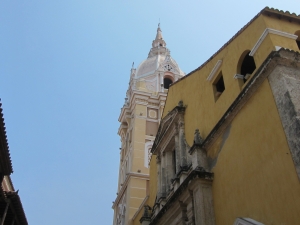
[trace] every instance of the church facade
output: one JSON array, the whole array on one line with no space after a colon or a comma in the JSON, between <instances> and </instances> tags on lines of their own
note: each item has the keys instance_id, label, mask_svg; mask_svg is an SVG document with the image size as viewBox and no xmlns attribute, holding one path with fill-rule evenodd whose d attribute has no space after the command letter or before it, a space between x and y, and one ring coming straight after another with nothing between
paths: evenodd
<instances>
[{"instance_id":1,"label":"church facade","mask_svg":"<svg viewBox=\"0 0 300 225\"><path fill-rule=\"evenodd\" d=\"M170 52L166 47L166 43L163 38L160 26L158 26L156 36L147 58L137 68L131 67L129 86L126 95L125 102L121 110L119 118L120 126L118 132L121 139L120 156L119 175L117 196L112 207L114 210L114 225L124 225L129 224L132 218L139 209L142 203L146 199L150 189L149 184L149 165L151 154L151 149L157 132L164 106L169 86L171 83L175 82L184 75L175 60L171 57Z\"/></svg>"},{"instance_id":2,"label":"church facade","mask_svg":"<svg viewBox=\"0 0 300 225\"><path fill-rule=\"evenodd\" d=\"M300 16L266 7L260 12L219 50L201 66L171 85L158 131L152 146L150 181L152 185L147 202L133 220L133 224L152 225L175 225L179 224L190 225L227 225L298 224L300 219L299 211L300 207L300 92Z\"/></svg>"}]
</instances>

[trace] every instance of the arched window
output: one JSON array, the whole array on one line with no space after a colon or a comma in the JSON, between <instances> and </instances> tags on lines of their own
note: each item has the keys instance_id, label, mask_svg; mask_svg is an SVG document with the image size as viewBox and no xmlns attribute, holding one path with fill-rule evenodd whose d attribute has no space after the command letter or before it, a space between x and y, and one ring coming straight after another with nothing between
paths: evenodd
<instances>
[{"instance_id":1,"label":"arched window","mask_svg":"<svg viewBox=\"0 0 300 225\"><path fill-rule=\"evenodd\" d=\"M173 83L171 79L167 77L165 77L164 80L164 89L169 89L169 86Z\"/></svg>"},{"instance_id":2,"label":"arched window","mask_svg":"<svg viewBox=\"0 0 300 225\"><path fill-rule=\"evenodd\" d=\"M243 75L244 77L244 83L247 80L256 68L255 62L253 57L249 55L250 51L248 50L246 50L241 56L238 63L237 73Z\"/></svg>"},{"instance_id":3,"label":"arched window","mask_svg":"<svg viewBox=\"0 0 300 225\"><path fill-rule=\"evenodd\" d=\"M300 30L299 30L295 32L295 35L299 36L298 37L296 40L297 45L300 50Z\"/></svg>"}]
</instances>

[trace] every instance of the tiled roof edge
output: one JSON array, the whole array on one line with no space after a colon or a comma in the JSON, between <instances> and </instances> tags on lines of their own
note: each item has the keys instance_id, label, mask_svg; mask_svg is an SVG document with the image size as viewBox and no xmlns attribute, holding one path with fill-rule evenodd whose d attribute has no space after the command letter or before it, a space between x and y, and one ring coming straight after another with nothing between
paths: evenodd
<instances>
[{"instance_id":1,"label":"tiled roof edge","mask_svg":"<svg viewBox=\"0 0 300 225\"><path fill-rule=\"evenodd\" d=\"M6 129L4 119L2 106L1 99L0 100L0 135L1 135L0 137L3 141L5 146L2 146L5 148L3 152L5 156L5 158L4 160L6 165L5 166L7 167L9 174L5 174L5 175L9 175L14 172L13 171L11 159L10 155L8 142L6 133Z\"/></svg>"}]
</instances>

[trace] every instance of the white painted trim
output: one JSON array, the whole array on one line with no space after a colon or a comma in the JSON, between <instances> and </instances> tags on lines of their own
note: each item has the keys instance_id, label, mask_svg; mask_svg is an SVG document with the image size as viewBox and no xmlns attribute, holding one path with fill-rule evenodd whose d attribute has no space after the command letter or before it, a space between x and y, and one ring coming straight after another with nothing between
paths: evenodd
<instances>
[{"instance_id":1,"label":"white painted trim","mask_svg":"<svg viewBox=\"0 0 300 225\"><path fill-rule=\"evenodd\" d=\"M218 60L211 72L207 78L207 81L211 81L220 67L222 63L222 60Z\"/></svg>"},{"instance_id":2,"label":"white painted trim","mask_svg":"<svg viewBox=\"0 0 300 225\"><path fill-rule=\"evenodd\" d=\"M145 135L145 139L153 142L155 140L155 136L153 136Z\"/></svg>"},{"instance_id":3,"label":"white painted trim","mask_svg":"<svg viewBox=\"0 0 300 225\"><path fill-rule=\"evenodd\" d=\"M266 28L254 46L249 54L251 56L253 56L256 52L266 37L269 33L274 34L285 37L290 38L294 40L295 40L299 37L296 35L284 32L270 28Z\"/></svg>"},{"instance_id":4,"label":"white painted trim","mask_svg":"<svg viewBox=\"0 0 300 225\"><path fill-rule=\"evenodd\" d=\"M244 76L240 74L235 74L233 78L236 79L244 79Z\"/></svg>"},{"instance_id":5,"label":"white painted trim","mask_svg":"<svg viewBox=\"0 0 300 225\"><path fill-rule=\"evenodd\" d=\"M234 223L234 225L265 225L261 223L250 218L237 218Z\"/></svg>"},{"instance_id":6,"label":"white painted trim","mask_svg":"<svg viewBox=\"0 0 300 225\"><path fill-rule=\"evenodd\" d=\"M153 119L147 118L146 121L153 122L158 122L158 119Z\"/></svg>"}]
</instances>

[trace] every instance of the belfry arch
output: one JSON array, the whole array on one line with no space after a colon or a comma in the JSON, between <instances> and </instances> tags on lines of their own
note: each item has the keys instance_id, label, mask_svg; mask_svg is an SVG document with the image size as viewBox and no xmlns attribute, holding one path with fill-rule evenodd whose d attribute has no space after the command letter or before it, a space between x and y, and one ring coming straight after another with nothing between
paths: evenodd
<instances>
[{"instance_id":1,"label":"belfry arch","mask_svg":"<svg viewBox=\"0 0 300 225\"><path fill-rule=\"evenodd\" d=\"M245 50L240 57L239 62L238 60L237 70L237 74L243 75L244 77L244 82L246 82L246 81L254 71L256 68L255 62L253 57L249 55L250 51L251 50Z\"/></svg>"},{"instance_id":2,"label":"belfry arch","mask_svg":"<svg viewBox=\"0 0 300 225\"><path fill-rule=\"evenodd\" d=\"M169 86L174 82L174 78L173 78L172 74L166 73L165 74L163 78L164 89L169 89Z\"/></svg>"}]
</instances>

